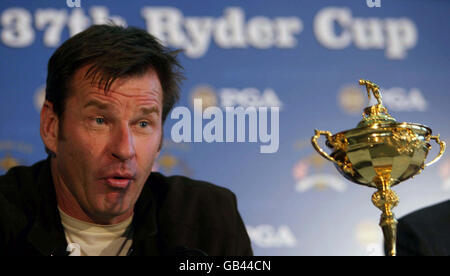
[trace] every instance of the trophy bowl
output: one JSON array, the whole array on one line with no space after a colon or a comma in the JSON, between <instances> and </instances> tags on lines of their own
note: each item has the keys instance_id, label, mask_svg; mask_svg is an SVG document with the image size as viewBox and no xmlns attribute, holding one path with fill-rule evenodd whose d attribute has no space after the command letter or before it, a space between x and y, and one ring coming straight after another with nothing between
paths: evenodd
<instances>
[{"instance_id":1,"label":"trophy bowl","mask_svg":"<svg viewBox=\"0 0 450 276\"><path fill-rule=\"evenodd\" d=\"M375 124L371 127L359 128L341 132L331 137L326 144L334 151L330 156L337 161L335 164L339 172L350 181L367 186L377 188L374 182L381 172L390 174L390 178L392 178L391 187L419 173L425 167L424 162L431 147L429 143L431 136L431 129L422 125L405 123L391 125L381 124ZM341 168L337 163L344 164Z\"/></svg>"},{"instance_id":2,"label":"trophy bowl","mask_svg":"<svg viewBox=\"0 0 450 276\"><path fill-rule=\"evenodd\" d=\"M439 135L433 137L431 128L423 125L411 123L399 123L390 115L382 104L381 95L377 85L367 80L360 80L359 83L366 86L369 99L372 91L379 104L364 108L363 119L359 123L356 128L340 132L334 135L328 131L315 130L315 134L311 140L313 146L320 155L334 163L339 173L352 182L377 189L372 196L372 203L382 211L380 222L383 232L388 255L396 255L395 245L396 241L396 228L397 222L394 215L391 211L399 202L398 196L390 188L418 174L426 167L438 161L445 151L446 143L440 140ZM439 153L430 163L424 163L431 148L430 142L433 139L440 147ZM321 135L326 136L326 144L332 152L328 154L318 146L318 140Z\"/></svg>"}]
</instances>

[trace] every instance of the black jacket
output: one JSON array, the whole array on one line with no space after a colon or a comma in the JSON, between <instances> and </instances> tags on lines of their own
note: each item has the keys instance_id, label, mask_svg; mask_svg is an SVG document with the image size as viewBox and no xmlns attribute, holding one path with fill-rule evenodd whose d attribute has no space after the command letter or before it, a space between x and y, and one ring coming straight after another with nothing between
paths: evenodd
<instances>
[{"instance_id":1,"label":"black jacket","mask_svg":"<svg viewBox=\"0 0 450 276\"><path fill-rule=\"evenodd\" d=\"M414 212L400 219L398 224L397 243L397 255L419 255L450 256L450 200Z\"/></svg>"},{"instance_id":2,"label":"black jacket","mask_svg":"<svg viewBox=\"0 0 450 276\"><path fill-rule=\"evenodd\" d=\"M251 244L243 222L238 212L235 195L228 190L205 182L196 181L180 176L167 177L153 172L149 177L135 206L133 222L134 231L132 247L130 251L130 255L197 255L203 252L209 255L252 255ZM37 163L30 167L21 166L10 169L6 175L0 176L0 255L67 255L65 234L57 208L55 192L50 169L49 159Z\"/></svg>"}]
</instances>

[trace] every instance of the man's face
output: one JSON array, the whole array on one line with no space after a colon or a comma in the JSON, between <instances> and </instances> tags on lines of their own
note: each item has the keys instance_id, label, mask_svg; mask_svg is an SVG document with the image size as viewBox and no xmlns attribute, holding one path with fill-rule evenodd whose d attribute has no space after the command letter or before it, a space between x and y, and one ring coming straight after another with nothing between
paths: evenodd
<instances>
[{"instance_id":1,"label":"man's face","mask_svg":"<svg viewBox=\"0 0 450 276\"><path fill-rule=\"evenodd\" d=\"M116 217L131 214L145 182L151 172L153 164L159 153L159 149L162 133L162 89L156 72L152 70L141 76L124 79L117 79L106 93L95 84L91 85L91 79L84 79L86 66L77 72L71 82L71 93L67 100L56 148L56 164L58 179L65 185L84 212L92 219L109 221Z\"/></svg>"}]
</instances>

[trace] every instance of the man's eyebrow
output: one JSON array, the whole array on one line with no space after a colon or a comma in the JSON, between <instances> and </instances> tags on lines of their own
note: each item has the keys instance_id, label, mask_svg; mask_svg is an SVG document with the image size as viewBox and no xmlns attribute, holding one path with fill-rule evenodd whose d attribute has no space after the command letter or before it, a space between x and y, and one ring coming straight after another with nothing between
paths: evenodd
<instances>
[{"instance_id":1,"label":"man's eyebrow","mask_svg":"<svg viewBox=\"0 0 450 276\"><path fill-rule=\"evenodd\" d=\"M83 109L87 108L88 107L93 106L103 110L106 109L108 109L109 105L104 103L102 103L96 100L91 100L87 102L83 107Z\"/></svg>"},{"instance_id":2,"label":"man's eyebrow","mask_svg":"<svg viewBox=\"0 0 450 276\"><path fill-rule=\"evenodd\" d=\"M151 107L142 107L138 110L144 115L147 115L153 113L159 114L159 108L157 106L153 106Z\"/></svg>"},{"instance_id":3,"label":"man's eyebrow","mask_svg":"<svg viewBox=\"0 0 450 276\"><path fill-rule=\"evenodd\" d=\"M97 107L97 108L102 110L109 109L110 105L105 103L100 102L96 100L89 100L83 107L83 108L87 108L91 106ZM139 110L139 112L143 115L147 115L153 113L159 114L159 108L156 106L153 106L149 107L141 107Z\"/></svg>"}]
</instances>

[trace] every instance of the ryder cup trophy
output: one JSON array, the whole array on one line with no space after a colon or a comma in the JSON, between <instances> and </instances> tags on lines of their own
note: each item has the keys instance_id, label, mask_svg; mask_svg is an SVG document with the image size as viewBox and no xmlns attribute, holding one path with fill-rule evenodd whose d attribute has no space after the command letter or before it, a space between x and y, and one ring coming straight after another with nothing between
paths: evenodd
<instances>
[{"instance_id":1,"label":"ryder cup trophy","mask_svg":"<svg viewBox=\"0 0 450 276\"><path fill-rule=\"evenodd\" d=\"M359 84L365 86L370 100L371 92L379 103L364 109L363 118L355 128L334 134L328 131L315 130L315 134L312 138L312 144L318 153L328 160L334 163L339 173L352 182L378 189L372 196L372 203L382 211L380 223L383 232L386 250L390 256L396 256L396 242L397 222L391 209L398 205L399 199L397 194L390 188L418 174L425 168L438 161L445 151L446 143L439 139L439 135L433 136L431 129L423 125L403 122L399 123L389 115L387 109L383 106L379 86L367 80L360 80ZM428 163L424 162L431 147L429 143L433 139L440 147L439 155ZM318 138L323 134L326 138L326 144L333 153L327 154L318 144Z\"/></svg>"}]
</instances>

